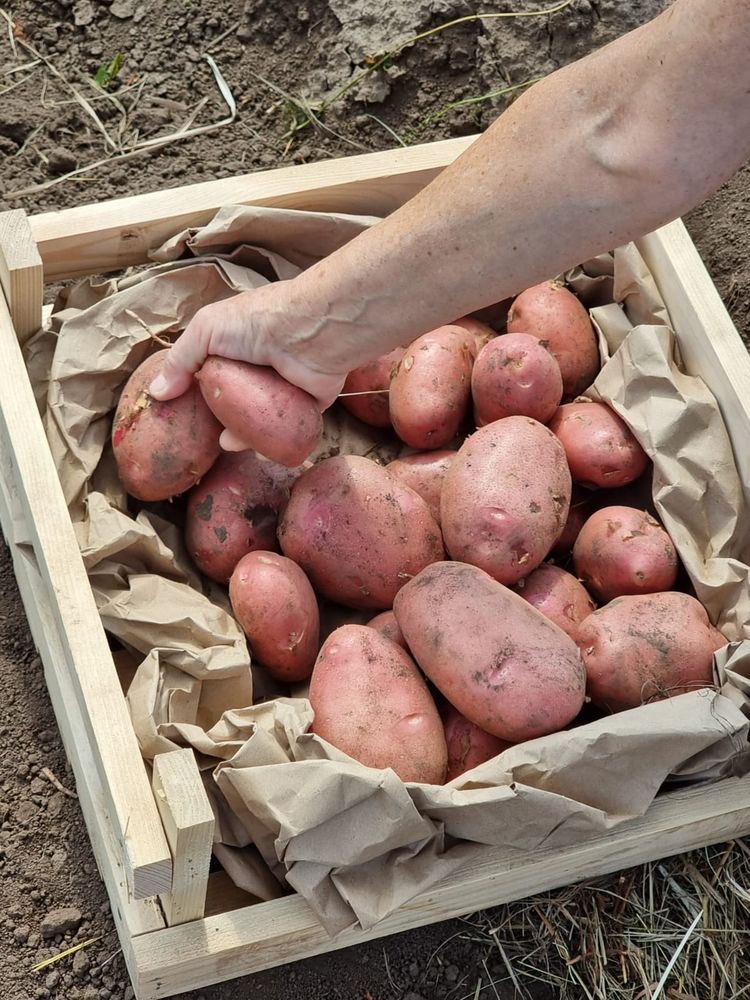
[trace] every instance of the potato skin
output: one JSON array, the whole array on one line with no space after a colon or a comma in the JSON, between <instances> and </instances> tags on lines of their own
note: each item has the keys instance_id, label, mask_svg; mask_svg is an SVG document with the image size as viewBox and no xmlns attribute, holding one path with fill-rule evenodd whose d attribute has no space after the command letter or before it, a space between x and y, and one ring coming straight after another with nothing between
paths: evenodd
<instances>
[{"instance_id":1,"label":"potato skin","mask_svg":"<svg viewBox=\"0 0 750 1000\"><path fill-rule=\"evenodd\" d=\"M389 390L391 380L404 353L404 348L400 347L348 373L341 394L357 392L370 392L374 390ZM391 426L391 421L388 391L383 391L363 396L340 396L340 402L350 413L370 426L385 428Z\"/></svg>"},{"instance_id":2,"label":"potato skin","mask_svg":"<svg viewBox=\"0 0 750 1000\"><path fill-rule=\"evenodd\" d=\"M294 484L289 502L279 521L278 535L283 553L298 562L309 576L317 592L330 600L353 608L382 610L392 608L394 596L403 584L428 564L445 557L439 528L422 498L412 490L402 485L383 468L371 460L356 456L337 456L322 461L304 473Z\"/></svg>"},{"instance_id":3,"label":"potato skin","mask_svg":"<svg viewBox=\"0 0 750 1000\"><path fill-rule=\"evenodd\" d=\"M562 375L564 396L573 398L583 392L593 381L600 368L600 357L594 330L586 310L574 294L558 281L547 281L523 291L512 303L507 322L507 333L527 333L546 343L558 362Z\"/></svg>"},{"instance_id":4,"label":"potato skin","mask_svg":"<svg viewBox=\"0 0 750 1000\"><path fill-rule=\"evenodd\" d=\"M543 425L532 418L513 416L494 422L479 430L464 442L446 476L441 499L441 522L446 548L453 559L477 565L503 584L514 584L540 564L560 535L567 517L571 493L571 481L563 449L556 437Z\"/></svg>"},{"instance_id":5,"label":"potato skin","mask_svg":"<svg viewBox=\"0 0 750 1000\"><path fill-rule=\"evenodd\" d=\"M150 356L135 369L122 391L114 417L112 431L112 445L120 479L126 491L132 496L145 501L166 500L189 489L208 471L221 452L219 441L222 427L206 405L197 386L193 385L178 398L165 402L155 400L148 392L149 385L159 372L168 351L164 349Z\"/></svg>"},{"instance_id":6,"label":"potato skin","mask_svg":"<svg viewBox=\"0 0 750 1000\"><path fill-rule=\"evenodd\" d=\"M520 596L569 635L576 642L578 638L578 630L581 622L597 608L591 596L581 582L572 575L560 567L550 563L543 563L517 584L516 591Z\"/></svg>"},{"instance_id":7,"label":"potato skin","mask_svg":"<svg viewBox=\"0 0 750 1000\"><path fill-rule=\"evenodd\" d=\"M418 338L407 348L391 381L389 400L390 414L394 429L403 442L419 450L443 449L456 435L469 407L472 358L470 345L474 337L460 327L447 325L430 332Z\"/></svg>"},{"instance_id":8,"label":"potato skin","mask_svg":"<svg viewBox=\"0 0 750 1000\"><path fill-rule=\"evenodd\" d=\"M289 498L292 484L304 470L304 466L289 468L264 458L252 450L222 454L208 473L190 492L186 509L185 539L189 554L202 572L215 581L226 584L239 560L249 551L258 550L276 551L279 547L276 534L279 511Z\"/></svg>"},{"instance_id":9,"label":"potato skin","mask_svg":"<svg viewBox=\"0 0 750 1000\"><path fill-rule=\"evenodd\" d=\"M253 551L244 556L236 566L229 583L229 596L235 616L248 638L254 656L278 680L293 682L307 679L312 671L319 647L319 611L314 591L303 571L294 562L275 552Z\"/></svg>"},{"instance_id":10,"label":"potato skin","mask_svg":"<svg viewBox=\"0 0 750 1000\"><path fill-rule=\"evenodd\" d=\"M489 325L471 316L465 316L452 322L450 326L458 326L471 335L468 344L472 358L475 359L486 344L491 340L498 336L497 332Z\"/></svg>"},{"instance_id":11,"label":"potato skin","mask_svg":"<svg viewBox=\"0 0 750 1000\"><path fill-rule=\"evenodd\" d=\"M446 777L446 783L487 761L509 748L512 744L485 732L465 717L452 706L448 705L441 714L443 721L448 752L448 769Z\"/></svg>"},{"instance_id":12,"label":"potato skin","mask_svg":"<svg viewBox=\"0 0 750 1000\"><path fill-rule=\"evenodd\" d=\"M556 359L538 339L526 333L511 333L491 340L480 352L472 369L471 388L476 425L480 427L499 419L513 415L531 416L542 423L549 421L557 409L563 394L562 376Z\"/></svg>"},{"instance_id":13,"label":"potato skin","mask_svg":"<svg viewBox=\"0 0 750 1000\"><path fill-rule=\"evenodd\" d=\"M447 766L447 751L442 723L431 695L415 664L404 650L368 626L346 625L333 632L323 645L317 658L310 683L309 698L315 715L311 731L366 766L376 768L391 768L403 781L442 784Z\"/></svg>"},{"instance_id":14,"label":"potato skin","mask_svg":"<svg viewBox=\"0 0 750 1000\"><path fill-rule=\"evenodd\" d=\"M678 558L673 542L664 528L645 511L626 506L609 506L594 512L583 525L573 548L573 564L576 573L603 603L621 596L669 591L675 584L678 572Z\"/></svg>"},{"instance_id":15,"label":"potato skin","mask_svg":"<svg viewBox=\"0 0 750 1000\"><path fill-rule=\"evenodd\" d=\"M196 375L202 394L208 406L221 423L248 447L276 462L291 467L298 466L311 454L321 437L323 426L322 415L314 398L296 386L290 384L272 369L211 355Z\"/></svg>"},{"instance_id":16,"label":"potato skin","mask_svg":"<svg viewBox=\"0 0 750 1000\"><path fill-rule=\"evenodd\" d=\"M428 505L437 523L440 524L440 505L443 486L447 472L456 455L456 451L443 449L429 452L420 452L393 460L385 467L400 482L417 492Z\"/></svg>"},{"instance_id":17,"label":"potato skin","mask_svg":"<svg viewBox=\"0 0 750 1000\"><path fill-rule=\"evenodd\" d=\"M564 632L516 594L473 565L456 562L440 562L426 568L400 591L394 603L394 613L415 660L433 683L458 711L486 732L513 744L560 730L579 714L584 700L585 676L580 653L574 642Z\"/></svg>"},{"instance_id":18,"label":"potato skin","mask_svg":"<svg viewBox=\"0 0 750 1000\"><path fill-rule=\"evenodd\" d=\"M408 652L408 648L402 633L392 610L387 610L382 612L367 622L367 626L376 630L383 636L387 638Z\"/></svg>"},{"instance_id":19,"label":"potato skin","mask_svg":"<svg viewBox=\"0 0 750 1000\"><path fill-rule=\"evenodd\" d=\"M590 488L619 487L633 482L644 473L650 460L624 421L606 404L595 401L562 404L548 424L563 445L573 480Z\"/></svg>"},{"instance_id":20,"label":"potato skin","mask_svg":"<svg viewBox=\"0 0 750 1000\"><path fill-rule=\"evenodd\" d=\"M583 525L594 510L594 494L573 482L569 512L561 534L551 550L552 554L558 557L567 557L572 551L574 544Z\"/></svg>"},{"instance_id":21,"label":"potato skin","mask_svg":"<svg viewBox=\"0 0 750 1000\"><path fill-rule=\"evenodd\" d=\"M712 654L728 642L711 624L703 606L691 596L677 592L618 597L585 619L579 629L579 640L587 675L587 692L593 703L613 713L713 684Z\"/></svg>"}]
</instances>

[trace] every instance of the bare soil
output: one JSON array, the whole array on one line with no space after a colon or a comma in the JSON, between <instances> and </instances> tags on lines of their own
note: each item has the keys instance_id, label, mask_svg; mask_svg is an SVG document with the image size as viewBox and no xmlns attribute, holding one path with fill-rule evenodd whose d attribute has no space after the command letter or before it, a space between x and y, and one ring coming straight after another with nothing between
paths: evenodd
<instances>
[{"instance_id":1,"label":"bare soil","mask_svg":"<svg viewBox=\"0 0 750 1000\"><path fill-rule=\"evenodd\" d=\"M503 95L449 110L450 104L526 82L588 52L660 12L667 0L577 0L553 17L469 21L420 41L333 102L316 125L301 127L290 140L286 132L360 72L367 59L424 30L480 10L499 12L546 5L462 0L391 0L376 11L366 0L218 0L187 0L179 4L155 0L17 0L11 10L15 32L0 18L0 209L22 207L33 213L272 167L470 133L486 128L511 97ZM0 550L0 949L0 994L4 999L127 1000L132 993L73 788L73 784L18 595L7 550ZM191 1000L288 1000L299 997L351 1000L409 1000L516 995L497 947L473 918L448 922L191 994ZM750 168L744 167L729 184L687 218L687 224L744 339L750 338ZM133 142L172 134L196 115L190 126L219 122L228 113L205 55L213 56L238 105L234 123L129 159L116 158ZM95 98L87 111L76 95L95 96L86 81L121 52L122 66L106 97ZM96 944L38 974L30 967L74 942L98 936ZM61 907L74 907L68 932L43 939L44 918ZM105 163L61 182L62 174L107 159ZM529 995L545 1000L557 994L541 985ZM20 198L14 192L51 183Z\"/></svg>"}]
</instances>

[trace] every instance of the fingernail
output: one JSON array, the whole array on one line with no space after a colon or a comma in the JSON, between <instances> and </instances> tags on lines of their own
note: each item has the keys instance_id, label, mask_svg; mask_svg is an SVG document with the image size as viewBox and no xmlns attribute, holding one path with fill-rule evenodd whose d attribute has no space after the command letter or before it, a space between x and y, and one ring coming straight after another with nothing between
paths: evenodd
<instances>
[{"instance_id":1,"label":"fingernail","mask_svg":"<svg viewBox=\"0 0 750 1000\"><path fill-rule=\"evenodd\" d=\"M159 374L154 379L150 385L149 390L152 395L157 395L167 389L167 381L163 375Z\"/></svg>"}]
</instances>

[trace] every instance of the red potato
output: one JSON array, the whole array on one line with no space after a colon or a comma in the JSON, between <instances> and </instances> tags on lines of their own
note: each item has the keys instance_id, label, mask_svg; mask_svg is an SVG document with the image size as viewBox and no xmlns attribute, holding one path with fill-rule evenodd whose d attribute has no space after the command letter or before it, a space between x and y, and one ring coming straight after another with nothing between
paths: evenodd
<instances>
[{"instance_id":1,"label":"red potato","mask_svg":"<svg viewBox=\"0 0 750 1000\"><path fill-rule=\"evenodd\" d=\"M440 503L445 476L457 453L451 450L439 450L413 454L394 460L387 465L388 472L402 483L417 492L428 505L437 523L440 524Z\"/></svg>"},{"instance_id":2,"label":"red potato","mask_svg":"<svg viewBox=\"0 0 750 1000\"><path fill-rule=\"evenodd\" d=\"M529 416L545 424L551 419L561 400L563 392L562 376L556 359L538 339L526 333L513 333L499 337L487 343L476 359L471 375L471 389L476 424L481 427L495 420L514 415Z\"/></svg>"},{"instance_id":3,"label":"red potato","mask_svg":"<svg viewBox=\"0 0 750 1000\"><path fill-rule=\"evenodd\" d=\"M426 504L418 494L401 484L382 467L368 459L356 456L338 456L324 460L304 473L294 484L289 502L279 521L278 535L283 553L302 565L319 594L337 603L360 609L387 609L392 607L394 597L403 584L428 564L445 557L440 530Z\"/></svg>"},{"instance_id":4,"label":"red potato","mask_svg":"<svg viewBox=\"0 0 750 1000\"><path fill-rule=\"evenodd\" d=\"M495 330L490 326L471 316L466 316L452 322L450 325L460 327L466 331L472 336L469 342L469 349L474 360L486 344L491 340L498 336Z\"/></svg>"},{"instance_id":5,"label":"red potato","mask_svg":"<svg viewBox=\"0 0 750 1000\"><path fill-rule=\"evenodd\" d=\"M564 446L573 481L591 488L620 487L633 482L644 473L650 460L624 421L606 404L594 401L583 401L561 405L548 425Z\"/></svg>"},{"instance_id":6,"label":"red potato","mask_svg":"<svg viewBox=\"0 0 750 1000\"><path fill-rule=\"evenodd\" d=\"M431 695L415 664L403 649L367 626L345 625L331 634L320 650L310 682L309 699L315 715L311 731L366 766L379 769L390 768L404 781L440 784L444 781L447 765L447 751L442 723Z\"/></svg>"},{"instance_id":7,"label":"red potato","mask_svg":"<svg viewBox=\"0 0 750 1000\"><path fill-rule=\"evenodd\" d=\"M204 574L220 583L227 583L237 563L250 550L278 550L276 534L279 510L288 500L293 483L304 470L304 466L290 468L270 461L250 450L222 454L208 473L190 492L186 509L185 538L188 551L196 564Z\"/></svg>"},{"instance_id":8,"label":"red potato","mask_svg":"<svg viewBox=\"0 0 750 1000\"><path fill-rule=\"evenodd\" d=\"M454 707L449 705L442 714L448 753L448 766L446 782L449 782L477 766L493 758L513 745L482 730L459 712Z\"/></svg>"},{"instance_id":9,"label":"red potato","mask_svg":"<svg viewBox=\"0 0 750 1000\"><path fill-rule=\"evenodd\" d=\"M574 482L572 489L570 507L563 531L550 552L554 555L560 557L568 556L571 552L582 526L594 510L594 497L592 493Z\"/></svg>"},{"instance_id":10,"label":"red potato","mask_svg":"<svg viewBox=\"0 0 750 1000\"><path fill-rule=\"evenodd\" d=\"M390 414L394 429L403 442L419 450L443 449L456 435L469 407L471 370L473 361L470 345L472 338L465 329L455 326L443 326L420 337L407 348L391 383L389 398Z\"/></svg>"},{"instance_id":11,"label":"red potato","mask_svg":"<svg viewBox=\"0 0 750 1000\"><path fill-rule=\"evenodd\" d=\"M523 291L513 302L508 316L507 333L527 333L544 342L557 360L562 374L563 390L566 397L575 397L584 391L593 381L600 368L600 356L594 330L586 310L574 294L558 281L548 281Z\"/></svg>"},{"instance_id":12,"label":"red potato","mask_svg":"<svg viewBox=\"0 0 750 1000\"><path fill-rule=\"evenodd\" d=\"M392 610L386 610L367 622L367 626L376 630L383 636L387 638L408 652L408 648L402 633Z\"/></svg>"},{"instance_id":13,"label":"red potato","mask_svg":"<svg viewBox=\"0 0 750 1000\"><path fill-rule=\"evenodd\" d=\"M210 409L237 441L278 463L292 467L299 465L310 455L320 440L323 427L322 415L314 398L299 388L290 384L272 369L211 355L196 375L203 396Z\"/></svg>"},{"instance_id":14,"label":"red potato","mask_svg":"<svg viewBox=\"0 0 750 1000\"><path fill-rule=\"evenodd\" d=\"M583 584L571 574L559 567L549 563L544 563L517 584L516 591L520 596L569 635L576 642L580 623L594 611L596 606Z\"/></svg>"},{"instance_id":15,"label":"red potato","mask_svg":"<svg viewBox=\"0 0 750 1000\"><path fill-rule=\"evenodd\" d=\"M148 392L149 385L160 371L168 350L161 350L150 356L132 373L123 390L114 417L112 431L112 445L120 479L126 491L132 496L145 501L165 500L180 494L195 484L211 467L221 452L219 441L222 427L203 400L197 386L193 385L178 398L165 402L156 401Z\"/></svg>"},{"instance_id":16,"label":"red potato","mask_svg":"<svg viewBox=\"0 0 750 1000\"><path fill-rule=\"evenodd\" d=\"M573 562L576 573L603 603L620 596L668 591L675 585L678 572L678 559L673 542L663 527L647 512L626 506L608 506L592 514L582 527L573 549Z\"/></svg>"},{"instance_id":17,"label":"red potato","mask_svg":"<svg viewBox=\"0 0 750 1000\"><path fill-rule=\"evenodd\" d=\"M579 650L569 636L519 596L476 567L458 562L440 562L426 568L401 590L394 601L394 613L416 662L449 702L471 722L500 739L515 743L559 731L577 716L584 702L585 676Z\"/></svg>"},{"instance_id":18,"label":"red potato","mask_svg":"<svg viewBox=\"0 0 750 1000\"><path fill-rule=\"evenodd\" d=\"M341 394L365 392L369 395L353 396L343 395L339 397L342 405L356 417L371 426L378 427L391 427L391 421L389 403L389 389L391 380L404 353L405 348L399 347L375 360L353 370L348 374Z\"/></svg>"},{"instance_id":19,"label":"red potato","mask_svg":"<svg viewBox=\"0 0 750 1000\"><path fill-rule=\"evenodd\" d=\"M453 559L477 565L503 584L514 584L541 563L559 537L567 517L571 492L571 481L563 449L556 437L542 424L528 417L512 416L488 425L468 438L459 451L446 476L441 501L441 522L446 548Z\"/></svg>"},{"instance_id":20,"label":"red potato","mask_svg":"<svg viewBox=\"0 0 750 1000\"><path fill-rule=\"evenodd\" d=\"M724 636L712 626L702 605L695 599L683 593L668 592L617 598L585 619L579 629L579 640L587 675L587 692L594 704L614 712L636 707L644 703L663 699L713 684L712 660L714 652L727 644Z\"/></svg>"},{"instance_id":21,"label":"red potato","mask_svg":"<svg viewBox=\"0 0 750 1000\"><path fill-rule=\"evenodd\" d=\"M319 648L319 611L314 591L303 571L292 561L274 552L254 551L244 556L236 566L229 583L229 595L233 610L250 643L253 655L277 679L288 682L302 681L310 677Z\"/></svg>"}]
</instances>

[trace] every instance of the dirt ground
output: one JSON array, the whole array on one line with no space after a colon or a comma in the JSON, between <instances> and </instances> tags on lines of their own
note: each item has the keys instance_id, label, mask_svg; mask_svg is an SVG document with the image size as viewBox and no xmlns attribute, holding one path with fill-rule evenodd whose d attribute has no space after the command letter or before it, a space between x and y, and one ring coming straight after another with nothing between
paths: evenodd
<instances>
[{"instance_id":1,"label":"dirt ground","mask_svg":"<svg viewBox=\"0 0 750 1000\"><path fill-rule=\"evenodd\" d=\"M526 82L582 55L660 12L667 0L576 0L552 17L471 20L421 41L336 97L372 57L423 30L472 13L544 8L545 4L434 0L389 0L375 16L366 0L218 0L187 0L179 5L157 0L16 0L7 10L16 29L0 17L0 207L38 212L244 172L469 133L485 128L510 98L501 95L453 109L448 105ZM133 996L73 790L72 781L5 550L0 558L0 912L0 994L4 999L124 1000ZM191 994L191 1000L290 1000L298 997L355 1000L420 1000L515 996L500 954L486 930L492 919L472 916ZM750 337L749 167L686 219L688 226L743 337ZM237 104L236 120L180 142L171 137L161 148L124 157L133 144L224 119L228 110L205 55L212 55ZM40 973L30 967L71 943L100 935L98 943ZM86 81L121 53L123 63L106 96L96 96ZM558 994L532 985L529 995L544 1000ZM65 922L54 910L73 907ZM82 167L89 168L63 181L61 176Z\"/></svg>"}]
</instances>

